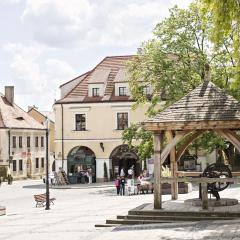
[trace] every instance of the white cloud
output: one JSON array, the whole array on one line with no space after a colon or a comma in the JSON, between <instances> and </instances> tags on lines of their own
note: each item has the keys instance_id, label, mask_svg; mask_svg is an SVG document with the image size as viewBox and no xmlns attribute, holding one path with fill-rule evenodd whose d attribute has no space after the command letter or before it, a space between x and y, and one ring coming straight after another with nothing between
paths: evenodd
<instances>
[{"instance_id":1,"label":"white cloud","mask_svg":"<svg viewBox=\"0 0 240 240\"><path fill-rule=\"evenodd\" d=\"M34 104L42 108L50 108L53 103L56 96L56 92L59 85L69 79L73 78L76 74L72 67L67 63L58 59L49 58L44 60L44 54L47 50L46 48L40 45L25 46L21 44L8 43L2 48L9 53L12 59L10 66L10 72L12 80L12 84L16 87L16 92L24 99L19 99L20 102L24 102L26 105L27 99L31 99L31 102L28 102L28 105Z\"/></svg>"},{"instance_id":2,"label":"white cloud","mask_svg":"<svg viewBox=\"0 0 240 240\"><path fill-rule=\"evenodd\" d=\"M98 45L103 46L113 45L116 46L130 46L138 44L149 38L156 23L168 15L168 8L178 2L184 6L191 1L189 0L181 2L177 1L155 0L130 0L126 1L120 0L97 0L93 1L87 0L70 0L66 1L52 0L27 0L25 9L22 18L23 23L31 25L34 33L34 37L36 41L40 42L52 47L80 47L84 48Z\"/></svg>"}]
</instances>

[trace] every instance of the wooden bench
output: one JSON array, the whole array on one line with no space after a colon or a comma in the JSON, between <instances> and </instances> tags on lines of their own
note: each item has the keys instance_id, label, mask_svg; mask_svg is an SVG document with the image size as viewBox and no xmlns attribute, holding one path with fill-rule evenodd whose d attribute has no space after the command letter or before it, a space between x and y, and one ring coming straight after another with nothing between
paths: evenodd
<instances>
[{"instance_id":1,"label":"wooden bench","mask_svg":"<svg viewBox=\"0 0 240 240\"><path fill-rule=\"evenodd\" d=\"M39 207L44 207L46 203L46 194L36 194L38 195L34 195L34 198L36 202L36 207L41 206ZM49 198L50 205L51 204L55 205L54 204L54 200L57 200L54 198Z\"/></svg>"}]
</instances>

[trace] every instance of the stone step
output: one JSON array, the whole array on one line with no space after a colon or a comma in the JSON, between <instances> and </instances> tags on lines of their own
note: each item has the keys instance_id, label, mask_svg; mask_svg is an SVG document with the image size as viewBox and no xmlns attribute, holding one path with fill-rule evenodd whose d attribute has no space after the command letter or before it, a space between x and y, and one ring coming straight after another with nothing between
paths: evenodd
<instances>
[{"instance_id":1,"label":"stone step","mask_svg":"<svg viewBox=\"0 0 240 240\"><path fill-rule=\"evenodd\" d=\"M188 216L207 217L227 217L240 218L240 212L218 212L202 211L196 212L198 211L187 211L189 212L183 211L171 211L159 210L154 211L140 210L142 211L136 210L130 210L128 213L128 215L138 215L157 216Z\"/></svg>"},{"instance_id":2,"label":"stone step","mask_svg":"<svg viewBox=\"0 0 240 240\"><path fill-rule=\"evenodd\" d=\"M161 223L169 223L169 221L159 220L143 220L127 219L113 219L115 220L108 219L110 220L106 220L106 224L112 224L125 225L123 224L127 225L144 224Z\"/></svg>"},{"instance_id":3,"label":"stone step","mask_svg":"<svg viewBox=\"0 0 240 240\"><path fill-rule=\"evenodd\" d=\"M118 224L95 224L96 229L98 227L116 227L120 225Z\"/></svg>"},{"instance_id":4,"label":"stone step","mask_svg":"<svg viewBox=\"0 0 240 240\"><path fill-rule=\"evenodd\" d=\"M129 215L125 216L117 216L117 219L122 219L127 220L125 219L140 220L160 220L165 222L188 221L194 221L211 220L230 220L235 219L235 217L215 216L193 216L189 215L181 216L173 216L169 215L165 216L160 216L142 215Z\"/></svg>"}]
</instances>

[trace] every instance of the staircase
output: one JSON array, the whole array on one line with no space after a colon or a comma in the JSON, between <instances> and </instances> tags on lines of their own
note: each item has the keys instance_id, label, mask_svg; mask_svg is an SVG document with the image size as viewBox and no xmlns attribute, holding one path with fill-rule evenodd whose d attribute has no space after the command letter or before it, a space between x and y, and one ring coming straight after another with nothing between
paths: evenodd
<instances>
[{"instance_id":1,"label":"staircase","mask_svg":"<svg viewBox=\"0 0 240 240\"><path fill-rule=\"evenodd\" d=\"M106 224L96 224L95 227L114 227L120 225L130 225L143 224L170 223L185 222L189 221L191 222L211 220L231 220L240 218L240 212L221 212L199 211L170 211L162 210L158 211L142 210L134 209L130 210L126 216L118 215L116 219L112 219L106 220Z\"/></svg>"}]
</instances>

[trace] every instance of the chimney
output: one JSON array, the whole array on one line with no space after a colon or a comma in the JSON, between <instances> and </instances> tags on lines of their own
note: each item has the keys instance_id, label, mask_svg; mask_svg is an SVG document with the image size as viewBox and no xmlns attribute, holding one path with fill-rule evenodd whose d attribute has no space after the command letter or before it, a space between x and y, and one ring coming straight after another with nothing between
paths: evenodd
<instances>
[{"instance_id":1,"label":"chimney","mask_svg":"<svg viewBox=\"0 0 240 240\"><path fill-rule=\"evenodd\" d=\"M14 86L5 86L5 96L8 102L12 105L13 105L14 101Z\"/></svg>"}]
</instances>

